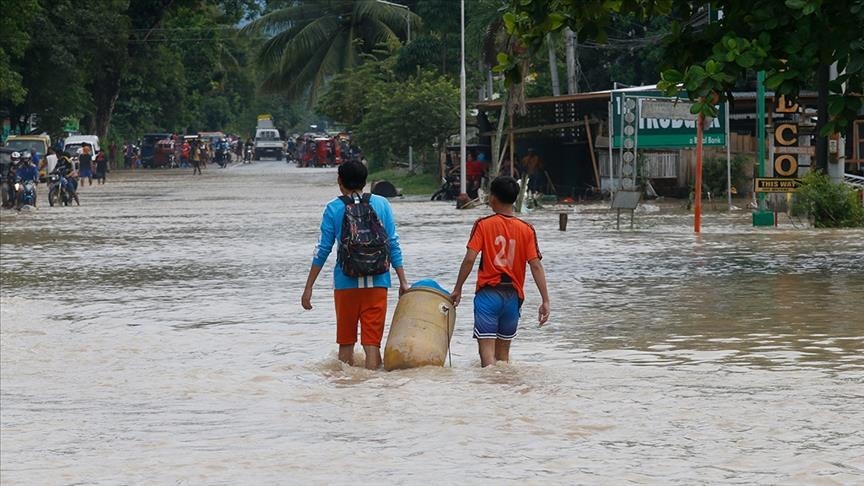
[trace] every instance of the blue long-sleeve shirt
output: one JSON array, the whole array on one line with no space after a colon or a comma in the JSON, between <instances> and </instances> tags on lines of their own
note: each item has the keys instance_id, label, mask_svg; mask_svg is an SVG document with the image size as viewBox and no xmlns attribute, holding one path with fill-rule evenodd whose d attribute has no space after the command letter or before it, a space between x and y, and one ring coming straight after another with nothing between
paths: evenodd
<instances>
[{"instance_id":1,"label":"blue long-sleeve shirt","mask_svg":"<svg viewBox=\"0 0 864 486\"><path fill-rule=\"evenodd\" d=\"M33 165L24 165L26 166L19 167L16 172L16 177L21 179L22 181L26 181L30 180L38 182L39 176L38 169Z\"/></svg>"},{"instance_id":2,"label":"blue long-sleeve shirt","mask_svg":"<svg viewBox=\"0 0 864 486\"><path fill-rule=\"evenodd\" d=\"M319 240L314 253L312 264L316 266L323 267L336 242L341 240L341 230L345 209L345 203L338 197L326 204L321 223ZM372 194L370 199L370 203L389 237L390 255L390 260L392 268L401 268L403 264L402 254L395 222L389 201L386 198ZM334 271L334 289L341 289L383 287L388 289L391 285L390 271L374 276L356 277L345 276L340 265L336 264Z\"/></svg>"}]
</instances>

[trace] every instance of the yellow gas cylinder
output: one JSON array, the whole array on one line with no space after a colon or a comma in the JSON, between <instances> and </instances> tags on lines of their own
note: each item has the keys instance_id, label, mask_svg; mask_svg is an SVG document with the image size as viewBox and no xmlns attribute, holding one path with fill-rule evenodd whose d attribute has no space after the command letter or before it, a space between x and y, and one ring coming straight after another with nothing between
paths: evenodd
<instances>
[{"instance_id":1,"label":"yellow gas cylinder","mask_svg":"<svg viewBox=\"0 0 864 486\"><path fill-rule=\"evenodd\" d=\"M455 324L455 308L448 293L436 284L432 286L420 286L416 284L400 297L392 319L384 351L383 361L385 370L405 369L426 366L444 366Z\"/></svg>"}]
</instances>

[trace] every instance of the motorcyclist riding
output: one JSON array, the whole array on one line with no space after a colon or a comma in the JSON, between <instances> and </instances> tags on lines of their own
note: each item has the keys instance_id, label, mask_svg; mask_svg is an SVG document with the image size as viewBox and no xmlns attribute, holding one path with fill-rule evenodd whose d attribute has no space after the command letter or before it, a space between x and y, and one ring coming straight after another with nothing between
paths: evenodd
<instances>
[{"instance_id":1,"label":"motorcyclist riding","mask_svg":"<svg viewBox=\"0 0 864 486\"><path fill-rule=\"evenodd\" d=\"M254 157L254 143L251 137L247 137L247 139L244 145L244 163L250 163Z\"/></svg>"},{"instance_id":2,"label":"motorcyclist riding","mask_svg":"<svg viewBox=\"0 0 864 486\"><path fill-rule=\"evenodd\" d=\"M63 152L58 161L52 174L58 174L61 178L60 182L66 190L74 199L79 206L80 202L77 192L78 182L75 171L74 166L69 153Z\"/></svg>"},{"instance_id":3,"label":"motorcyclist riding","mask_svg":"<svg viewBox=\"0 0 864 486\"><path fill-rule=\"evenodd\" d=\"M214 147L216 154L217 163L224 169L230 162L230 154L227 139L221 138L216 142Z\"/></svg>"},{"instance_id":4,"label":"motorcyclist riding","mask_svg":"<svg viewBox=\"0 0 864 486\"><path fill-rule=\"evenodd\" d=\"M8 167L7 172L4 177L7 188L7 192L6 192L8 199L3 202L3 206L9 208L13 207L15 205L16 197L16 192L14 187L17 176L16 173L20 163L20 153L16 151L11 153L11 162Z\"/></svg>"},{"instance_id":5,"label":"motorcyclist riding","mask_svg":"<svg viewBox=\"0 0 864 486\"><path fill-rule=\"evenodd\" d=\"M24 194L24 186L26 182L31 181L35 184L38 184L39 180L38 168L32 163L31 154L27 151L20 154L20 163L15 171L16 181L19 185L20 189L15 195L15 201L19 203L19 205Z\"/></svg>"}]
</instances>

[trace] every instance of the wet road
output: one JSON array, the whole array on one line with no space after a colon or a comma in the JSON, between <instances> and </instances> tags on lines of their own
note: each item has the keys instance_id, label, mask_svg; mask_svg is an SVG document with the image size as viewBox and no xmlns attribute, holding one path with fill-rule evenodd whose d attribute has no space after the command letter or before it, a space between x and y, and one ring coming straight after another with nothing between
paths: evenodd
<instances>
[{"instance_id":1,"label":"wet road","mask_svg":"<svg viewBox=\"0 0 864 486\"><path fill-rule=\"evenodd\" d=\"M177 170L113 172L107 185L82 189L82 206L0 213L0 483L11 484L363 484L368 482L490 484L864 484L864 232L801 230L785 219L780 228L752 229L747 212L708 214L701 238L692 234L690 217L674 204L647 204L637 217L637 231L615 231L613 217L601 205L576 207L566 232L560 232L555 211L538 211L525 216L537 229L552 296L552 324L539 330L532 322L540 299L529 278L521 331L513 345L513 363L480 370L471 331L471 279L459 311L450 367L386 373L342 366L335 358L330 262L317 283L311 312L298 305L324 203L335 195L335 170L298 169L283 163L263 162L221 170L211 167L199 178ZM419 198L392 201L400 227L409 279L432 278L452 287L472 222L488 209L460 211Z\"/></svg>"}]
</instances>

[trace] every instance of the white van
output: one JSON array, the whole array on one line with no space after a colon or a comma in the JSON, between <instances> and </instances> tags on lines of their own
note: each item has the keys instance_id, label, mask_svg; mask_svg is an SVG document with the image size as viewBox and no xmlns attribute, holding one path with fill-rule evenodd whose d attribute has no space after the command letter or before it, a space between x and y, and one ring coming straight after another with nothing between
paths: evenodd
<instances>
[{"instance_id":1,"label":"white van","mask_svg":"<svg viewBox=\"0 0 864 486\"><path fill-rule=\"evenodd\" d=\"M84 142L90 144L92 148L94 156L102 150L99 144L99 137L95 135L69 135L64 142L63 151L67 152L74 157L83 146Z\"/></svg>"}]
</instances>

